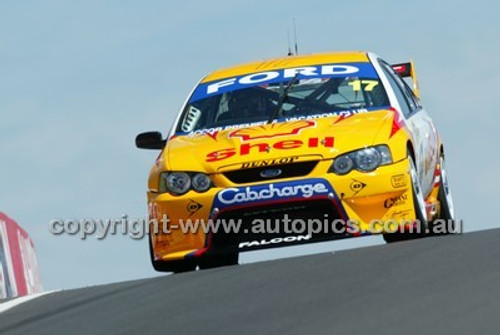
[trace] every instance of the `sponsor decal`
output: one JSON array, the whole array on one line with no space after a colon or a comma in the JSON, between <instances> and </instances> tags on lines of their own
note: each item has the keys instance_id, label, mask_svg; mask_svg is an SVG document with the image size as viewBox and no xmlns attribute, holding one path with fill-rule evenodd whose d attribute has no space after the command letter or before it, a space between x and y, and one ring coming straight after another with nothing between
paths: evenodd
<instances>
[{"instance_id":1,"label":"sponsor decal","mask_svg":"<svg viewBox=\"0 0 500 335\"><path fill-rule=\"evenodd\" d=\"M242 169L253 168L263 167L277 165L281 165L294 163L295 161L299 159L298 155L293 157L287 157L275 159L263 160L251 162L247 162L240 165Z\"/></svg>"},{"instance_id":2,"label":"sponsor decal","mask_svg":"<svg viewBox=\"0 0 500 335\"><path fill-rule=\"evenodd\" d=\"M199 203L191 199L190 198L190 202L188 203L186 208L189 214L189 216L191 216L203 207L202 204Z\"/></svg>"},{"instance_id":3,"label":"sponsor decal","mask_svg":"<svg viewBox=\"0 0 500 335\"><path fill-rule=\"evenodd\" d=\"M405 204L408 198L409 197L405 194L401 194L401 195L387 199L384 202L384 206L385 208L389 208L399 206Z\"/></svg>"},{"instance_id":4,"label":"sponsor decal","mask_svg":"<svg viewBox=\"0 0 500 335\"><path fill-rule=\"evenodd\" d=\"M277 177L282 174L282 170L277 168L273 168L271 169L267 169L260 172L259 175L263 178L273 178Z\"/></svg>"},{"instance_id":5,"label":"sponsor decal","mask_svg":"<svg viewBox=\"0 0 500 335\"><path fill-rule=\"evenodd\" d=\"M356 195L361 191L367 186L367 184L362 182L355 179L351 179L353 180L351 184L350 185L351 190L355 193L353 194Z\"/></svg>"},{"instance_id":6,"label":"sponsor decal","mask_svg":"<svg viewBox=\"0 0 500 335\"><path fill-rule=\"evenodd\" d=\"M388 216L393 219L398 220L408 219L410 216L411 215L411 211L409 210L398 210L394 212Z\"/></svg>"},{"instance_id":7,"label":"sponsor decal","mask_svg":"<svg viewBox=\"0 0 500 335\"><path fill-rule=\"evenodd\" d=\"M344 113L340 114L340 117L333 123L336 124L357 114L362 113L366 113L369 111L366 109L360 109L358 110L346 111L346 113Z\"/></svg>"},{"instance_id":8,"label":"sponsor decal","mask_svg":"<svg viewBox=\"0 0 500 335\"><path fill-rule=\"evenodd\" d=\"M333 194L333 190L329 184L323 179L308 179L299 181L276 183L236 188L228 188L221 191L217 194L214 203L214 207L221 208L234 205L264 202L268 202L276 200L299 199L306 199L315 196L328 196L329 192Z\"/></svg>"},{"instance_id":9,"label":"sponsor decal","mask_svg":"<svg viewBox=\"0 0 500 335\"><path fill-rule=\"evenodd\" d=\"M283 136L298 135L304 129L314 127L316 126L316 122L312 121L304 120L300 121L281 123L276 123L265 126L261 126L257 127L240 129L233 132L228 136L232 138L239 137L242 141L246 141L258 139L262 139L278 137Z\"/></svg>"},{"instance_id":10,"label":"sponsor decal","mask_svg":"<svg viewBox=\"0 0 500 335\"><path fill-rule=\"evenodd\" d=\"M276 244L289 243L304 241L310 240L313 237L310 235L299 235L297 236L293 236L279 237L268 240L263 239L261 240L256 240L252 241L242 242L239 244L239 248L246 248L264 246Z\"/></svg>"},{"instance_id":11,"label":"sponsor decal","mask_svg":"<svg viewBox=\"0 0 500 335\"><path fill-rule=\"evenodd\" d=\"M391 183L394 188L401 188L407 186L407 179L405 174L399 174L391 177Z\"/></svg>"},{"instance_id":12,"label":"sponsor decal","mask_svg":"<svg viewBox=\"0 0 500 335\"><path fill-rule=\"evenodd\" d=\"M232 130L245 128L265 125L269 123L266 121L257 121L259 122L245 123L238 124L216 127L200 129L185 133L181 132L177 133L179 135L195 136L202 135L207 135L215 139L216 139L217 135L220 131L228 130ZM273 120L274 123L278 122L278 120ZM212 134L216 134L215 136Z\"/></svg>"},{"instance_id":13,"label":"sponsor decal","mask_svg":"<svg viewBox=\"0 0 500 335\"><path fill-rule=\"evenodd\" d=\"M367 113L370 109L355 109L351 110L334 111L325 113L306 115L287 117L286 116L284 120L288 122L290 121L307 120L313 120L318 119L338 117L336 122L334 124L339 122L343 119L345 119L351 116L362 113ZM376 108L379 109L381 108Z\"/></svg>"},{"instance_id":14,"label":"sponsor decal","mask_svg":"<svg viewBox=\"0 0 500 335\"><path fill-rule=\"evenodd\" d=\"M361 63L331 64L313 65L309 66L268 71L247 74L240 76L227 78L198 85L190 99L190 103L215 95L255 86L265 85L287 81L293 78L297 75L299 80L315 78L344 78L350 76L355 76L367 78L378 78L373 66L367 62Z\"/></svg>"},{"instance_id":15,"label":"sponsor decal","mask_svg":"<svg viewBox=\"0 0 500 335\"><path fill-rule=\"evenodd\" d=\"M231 157L237 154L241 156L249 155L251 152L256 153L269 153L272 149L281 150L286 150L295 149L303 147L312 148L317 148L321 146L328 148L334 148L334 137L325 137L321 139L317 137L313 137L305 140L291 139L279 141L272 144L265 142L244 143L235 148L230 148L222 149L208 153L206 156L206 162L213 162L223 160Z\"/></svg>"},{"instance_id":16,"label":"sponsor decal","mask_svg":"<svg viewBox=\"0 0 500 335\"><path fill-rule=\"evenodd\" d=\"M339 117L335 123L354 115L363 113L367 113L374 110L388 109L391 107L387 107L367 108L359 109L345 110L322 113L288 117L281 118L273 120L271 124L276 124L284 122L292 122L306 120L314 120L326 118ZM217 137L219 132L227 130L234 130L252 127L269 125L267 121L256 121L258 122L236 124L209 128L199 129L188 132L178 132L169 139L173 139L177 136L190 136L192 137L202 135L206 135L217 141Z\"/></svg>"},{"instance_id":17,"label":"sponsor decal","mask_svg":"<svg viewBox=\"0 0 500 335\"><path fill-rule=\"evenodd\" d=\"M323 194L328 193L328 187L327 189L323 183L292 185L276 186L274 184L270 184L257 190L252 189L252 187L247 187L243 189L235 188L228 188L218 193L218 200L222 203L228 205L239 203L243 203L262 200L268 200L277 198L296 197L309 198L316 194Z\"/></svg>"}]
</instances>

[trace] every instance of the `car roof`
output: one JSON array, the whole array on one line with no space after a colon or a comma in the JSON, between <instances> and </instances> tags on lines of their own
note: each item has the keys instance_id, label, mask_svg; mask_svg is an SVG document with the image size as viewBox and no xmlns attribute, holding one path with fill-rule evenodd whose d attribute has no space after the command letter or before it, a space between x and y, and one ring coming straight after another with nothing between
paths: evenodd
<instances>
[{"instance_id":1,"label":"car roof","mask_svg":"<svg viewBox=\"0 0 500 335\"><path fill-rule=\"evenodd\" d=\"M337 63L364 62L370 62L367 53L362 51L356 51L354 52L334 52L292 56L288 56L252 62L217 70L202 79L202 83L210 82L215 80L259 72L270 71L285 68L307 66L320 64Z\"/></svg>"}]
</instances>

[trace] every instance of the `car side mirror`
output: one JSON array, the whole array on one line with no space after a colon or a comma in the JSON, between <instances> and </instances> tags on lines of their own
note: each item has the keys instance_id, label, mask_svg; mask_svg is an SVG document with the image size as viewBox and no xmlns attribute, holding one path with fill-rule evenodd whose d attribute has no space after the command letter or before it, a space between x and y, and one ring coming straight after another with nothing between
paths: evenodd
<instances>
[{"instance_id":1,"label":"car side mirror","mask_svg":"<svg viewBox=\"0 0 500 335\"><path fill-rule=\"evenodd\" d=\"M162 150L165 145L167 141L162 138L162 134L160 132L154 131L156 132L147 132L141 133L136 136L135 143L137 147L137 148L144 149L158 149Z\"/></svg>"}]
</instances>

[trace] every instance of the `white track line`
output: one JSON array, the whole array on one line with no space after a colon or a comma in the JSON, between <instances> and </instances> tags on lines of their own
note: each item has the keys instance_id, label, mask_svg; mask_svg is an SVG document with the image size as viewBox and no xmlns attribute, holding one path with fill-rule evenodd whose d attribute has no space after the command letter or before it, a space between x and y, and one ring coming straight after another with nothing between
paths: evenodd
<instances>
[{"instance_id":1,"label":"white track line","mask_svg":"<svg viewBox=\"0 0 500 335\"><path fill-rule=\"evenodd\" d=\"M54 291L49 291L41 293L35 294L34 294L13 299L3 303L0 303L0 313L4 312L12 308L21 304L40 297L49 294L56 292L58 291L56 290Z\"/></svg>"}]
</instances>

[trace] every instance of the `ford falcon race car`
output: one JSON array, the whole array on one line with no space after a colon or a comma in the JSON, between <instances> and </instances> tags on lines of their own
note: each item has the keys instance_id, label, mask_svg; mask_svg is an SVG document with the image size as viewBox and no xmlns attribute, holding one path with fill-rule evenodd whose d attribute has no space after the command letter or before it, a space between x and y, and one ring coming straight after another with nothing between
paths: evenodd
<instances>
[{"instance_id":1,"label":"ford falcon race car","mask_svg":"<svg viewBox=\"0 0 500 335\"><path fill-rule=\"evenodd\" d=\"M421 105L413 62L390 65L375 54L363 52L345 52L286 57L251 63L216 71L202 79L189 96L165 140L160 132L141 133L136 138L137 148L162 150L150 172L147 192L151 224L149 242L152 264L156 270L178 272L236 264L240 252L271 247L284 246L380 233L390 242L436 233L435 224L438 220L452 222L454 218L453 203L445 167L443 144L430 117ZM153 226L153 222L163 222L162 229Z\"/></svg>"}]
</instances>

